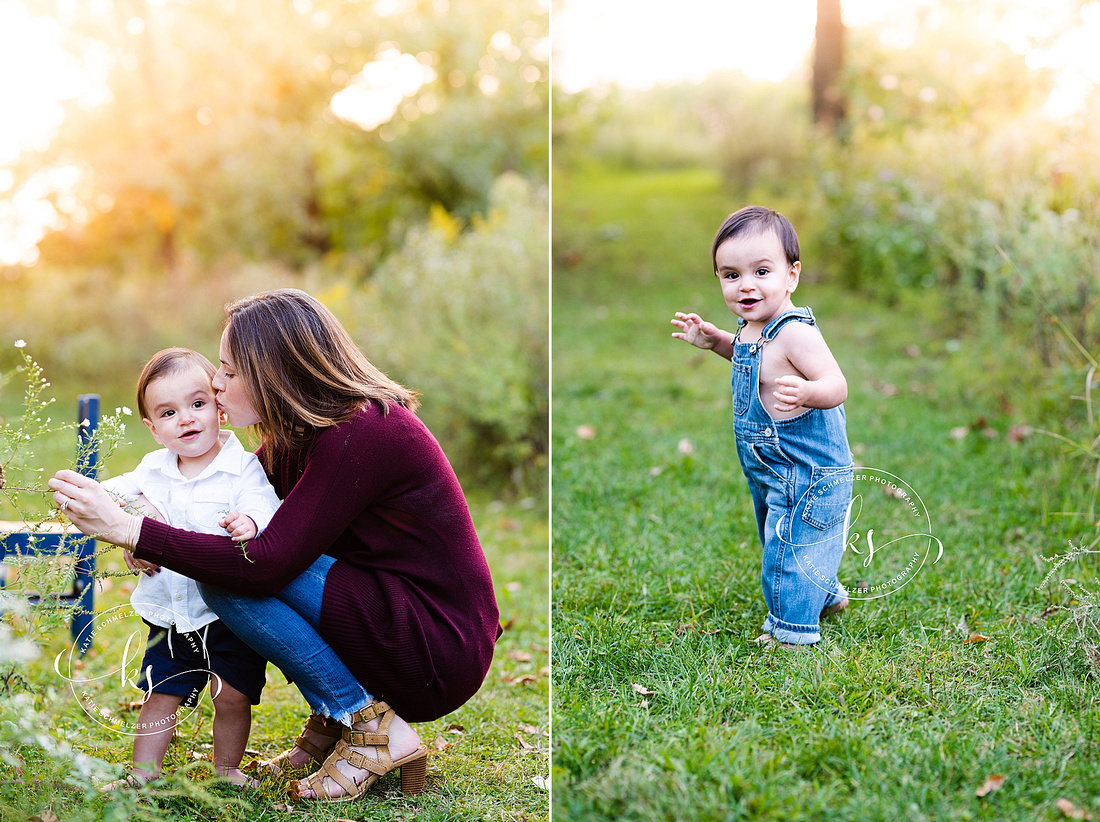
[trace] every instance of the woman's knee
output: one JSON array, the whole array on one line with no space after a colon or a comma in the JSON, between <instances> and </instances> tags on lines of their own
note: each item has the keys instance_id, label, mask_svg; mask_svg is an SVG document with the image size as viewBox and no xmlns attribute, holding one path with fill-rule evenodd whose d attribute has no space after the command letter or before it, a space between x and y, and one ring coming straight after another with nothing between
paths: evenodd
<instances>
[{"instance_id":1,"label":"woman's knee","mask_svg":"<svg viewBox=\"0 0 1100 822\"><path fill-rule=\"evenodd\" d=\"M223 620L227 614L231 615L237 611L238 596L224 589L201 582L196 582L199 592L207 606Z\"/></svg>"}]
</instances>

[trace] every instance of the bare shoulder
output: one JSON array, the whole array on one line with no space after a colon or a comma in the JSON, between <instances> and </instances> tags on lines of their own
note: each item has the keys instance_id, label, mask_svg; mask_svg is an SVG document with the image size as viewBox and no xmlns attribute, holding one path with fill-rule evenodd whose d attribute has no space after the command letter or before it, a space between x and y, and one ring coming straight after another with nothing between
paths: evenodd
<instances>
[{"instance_id":1,"label":"bare shoulder","mask_svg":"<svg viewBox=\"0 0 1100 822\"><path fill-rule=\"evenodd\" d=\"M822 335L816 327L804 322L795 321L786 323L779 331L774 340L782 349L791 351L822 350L829 350Z\"/></svg>"}]
</instances>

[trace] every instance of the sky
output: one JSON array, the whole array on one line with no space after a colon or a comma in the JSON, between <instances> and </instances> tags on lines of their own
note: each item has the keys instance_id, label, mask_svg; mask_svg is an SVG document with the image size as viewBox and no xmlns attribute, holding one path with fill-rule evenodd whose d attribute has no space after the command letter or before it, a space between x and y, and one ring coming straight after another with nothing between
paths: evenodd
<instances>
[{"instance_id":1,"label":"sky","mask_svg":"<svg viewBox=\"0 0 1100 822\"><path fill-rule=\"evenodd\" d=\"M738 68L753 79L779 81L804 66L814 38L817 0L675 0L674 9L651 14L640 10L646 7L631 0L566 0L557 7L553 23L555 83L569 92L607 81L633 88L646 88L658 83L684 80L696 82L717 69ZM883 18L893 7L918 5L921 0L842 0L845 25L854 26Z\"/></svg>"},{"instance_id":2,"label":"sky","mask_svg":"<svg viewBox=\"0 0 1100 822\"><path fill-rule=\"evenodd\" d=\"M663 82L698 81L715 70L737 68L756 81L778 81L808 71L816 17L816 0L675 0L648 14L636 0L563 0L555 8L553 23L553 78L556 86L570 93L607 82L641 90ZM1044 33L1048 15L1074 0L1014 0L1011 11L997 22L997 35L1027 56L1033 67L1050 66L1064 70L1062 86L1053 103L1060 112L1070 112L1083 94L1100 80L1100 2L1084 9L1084 24L1045 50L1034 49L1033 37ZM842 0L843 19L848 28L883 23L882 37L891 45L904 48L917 7L935 7L933 0Z\"/></svg>"}]
</instances>

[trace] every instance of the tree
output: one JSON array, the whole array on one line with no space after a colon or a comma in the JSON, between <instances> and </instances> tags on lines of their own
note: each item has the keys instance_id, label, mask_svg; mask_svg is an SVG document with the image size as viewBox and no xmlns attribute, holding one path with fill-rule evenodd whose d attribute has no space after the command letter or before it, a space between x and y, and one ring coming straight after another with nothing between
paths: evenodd
<instances>
[{"instance_id":1,"label":"tree","mask_svg":"<svg viewBox=\"0 0 1100 822\"><path fill-rule=\"evenodd\" d=\"M813 121L829 130L836 130L845 117L845 100L839 82L844 63L844 39L845 31L841 11L841 0L817 0L817 15L812 83Z\"/></svg>"},{"instance_id":2,"label":"tree","mask_svg":"<svg viewBox=\"0 0 1100 822\"><path fill-rule=\"evenodd\" d=\"M165 0L70 5L64 14L44 0L30 0L38 14L55 16L64 31L66 48L81 61L101 66L108 92L98 105L71 104L57 136L44 153L24 156L17 181L51 166L79 168L80 178L72 197L55 197L55 209L68 215L64 230L52 232L40 246L42 262L138 271L174 271L187 256L209 263L221 259L269 260L297 268L332 254L353 257L365 272L400 242L410 226L426 218L432 202L441 202L448 211L466 217L485 209L493 180L507 169L545 180L548 151L547 15L536 0L471 0L452 10L446 0L408 0L395 12L351 0L303 0L275 4L262 0ZM356 83L361 71L385 55L397 55L421 69L426 82L405 96L387 124L373 129L339 117L329 105L336 93Z\"/></svg>"}]
</instances>

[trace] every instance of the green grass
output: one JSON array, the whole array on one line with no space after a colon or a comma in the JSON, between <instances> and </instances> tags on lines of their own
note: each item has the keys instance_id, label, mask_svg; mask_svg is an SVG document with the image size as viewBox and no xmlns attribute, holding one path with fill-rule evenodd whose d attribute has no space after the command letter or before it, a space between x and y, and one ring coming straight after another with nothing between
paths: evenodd
<instances>
[{"instance_id":1,"label":"green grass","mask_svg":"<svg viewBox=\"0 0 1100 822\"><path fill-rule=\"evenodd\" d=\"M505 631L498 643L494 661L480 692L459 710L439 720L414 726L430 749L427 792L407 799L399 792L397 774L389 774L369 796L355 804L286 807L285 778L265 778L261 791L240 793L209 780L209 766L195 759L209 754L211 710L205 697L196 717L183 724L166 760L167 781L154 797L138 803L155 820L290 820L383 819L452 820L457 819L534 820L549 818L548 791L535 781L547 776L549 751L548 530L545 505L531 502L508 504L473 497L471 509L492 570ZM129 805L92 792L65 767L47 760L31 746L18 750L26 764L21 775L0 762L0 820L22 820L49 810L65 821L131 819ZM130 739L92 722L52 667L55 655L70 645L67 631L61 627L47 636L40 658L26 670L36 706L48 723L51 740L67 739L77 750L117 764L130 761ZM270 665L262 703L254 709L250 748L266 758L288 747L300 730L309 709L296 690ZM99 633L80 676L100 676L118 668L130 624ZM96 611L102 612L127 602L133 579L112 575L99 582ZM119 710L117 674L91 686L96 704ZM123 570L118 550L102 556L100 566L111 572ZM4 720L12 705L0 702Z\"/></svg>"},{"instance_id":2,"label":"green grass","mask_svg":"<svg viewBox=\"0 0 1100 822\"><path fill-rule=\"evenodd\" d=\"M692 310L727 328L733 324L710 270L710 240L724 216L741 205L705 172L615 173L589 169L555 176L553 332L553 810L555 820L882 819L1059 819L1058 798L1100 815L1100 705L1096 673L1060 619L1071 600L1059 586L1040 587L1048 566L1040 560L1096 534L1092 521L1072 514L1087 509L1090 466L1069 458L1061 442L1037 434L1015 442L1008 434L1014 424L1072 431L1083 419L1077 370L1041 372L1024 340L931 293L910 295L892 310L836 289L815 274L821 261L808 260L796 303L811 305L849 381L848 428L857 463L898 474L922 495L945 556L895 595L854 604L823 626L823 641L813 652L768 651L752 643L766 614L759 585L760 550L751 505L734 449L727 368L718 357L669 338L675 310ZM1094 563L1080 563L1061 572L1096 590ZM982 799L974 794L992 774L1005 776L1003 787ZM840 575L849 580L859 572L848 555ZM772 204L797 215L797 204ZM975 632L990 639L966 643Z\"/></svg>"}]
</instances>

